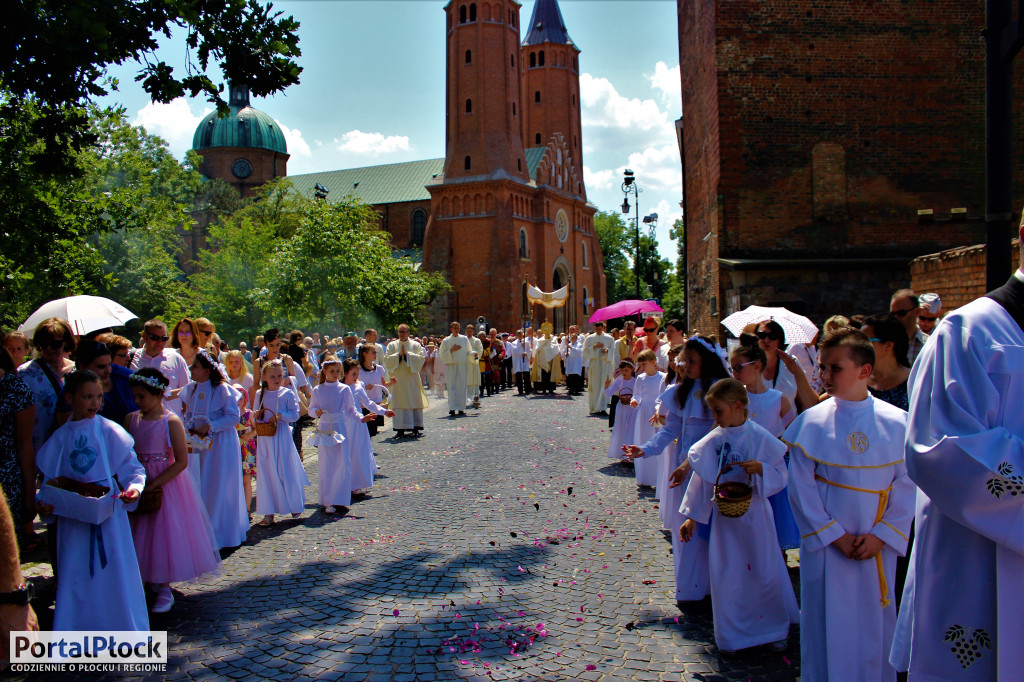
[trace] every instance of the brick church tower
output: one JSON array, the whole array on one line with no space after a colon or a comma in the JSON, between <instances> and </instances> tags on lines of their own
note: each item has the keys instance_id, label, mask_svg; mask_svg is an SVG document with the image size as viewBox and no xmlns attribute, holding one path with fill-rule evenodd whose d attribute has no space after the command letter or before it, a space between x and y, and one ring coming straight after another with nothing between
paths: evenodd
<instances>
[{"instance_id":1,"label":"brick church tower","mask_svg":"<svg viewBox=\"0 0 1024 682\"><path fill-rule=\"evenodd\" d=\"M556 0L537 0L526 41L520 46L519 8L517 1L481 2L453 0L445 8L447 24L446 153L443 178L426 186L431 195L431 213L424 242L423 263L428 270L444 273L455 291L433 309L434 327L447 330L447 320L474 321L480 316L504 331L550 319L558 331L585 320L595 305L603 305L605 288L600 250L591 220L597 209L587 202L583 184L580 134L578 50L568 37ZM548 292L568 285L570 297L566 307L551 311L531 307L524 296L527 281Z\"/></svg>"}]
</instances>

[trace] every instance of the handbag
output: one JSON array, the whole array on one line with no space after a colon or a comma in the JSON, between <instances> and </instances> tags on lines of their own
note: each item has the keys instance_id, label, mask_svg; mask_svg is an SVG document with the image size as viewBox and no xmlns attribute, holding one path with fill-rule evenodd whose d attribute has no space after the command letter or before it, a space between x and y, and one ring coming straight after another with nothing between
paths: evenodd
<instances>
[{"instance_id":1,"label":"handbag","mask_svg":"<svg viewBox=\"0 0 1024 682\"><path fill-rule=\"evenodd\" d=\"M162 504L163 488L152 488L146 487L140 495L136 509L128 513L142 515L156 512L161 508Z\"/></svg>"}]
</instances>

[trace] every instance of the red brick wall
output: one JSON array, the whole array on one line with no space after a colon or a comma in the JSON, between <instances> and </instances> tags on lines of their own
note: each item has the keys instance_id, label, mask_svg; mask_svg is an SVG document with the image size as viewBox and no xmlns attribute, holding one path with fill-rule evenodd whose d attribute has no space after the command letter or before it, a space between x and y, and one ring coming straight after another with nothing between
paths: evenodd
<instances>
[{"instance_id":1,"label":"red brick wall","mask_svg":"<svg viewBox=\"0 0 1024 682\"><path fill-rule=\"evenodd\" d=\"M940 295L943 303L943 315L985 294L987 290L985 279L985 257L986 249L983 243L918 257L910 264L911 280L911 288L918 294L933 292ZM1013 267L1020 268L1020 252L1018 239L1013 241Z\"/></svg>"},{"instance_id":2,"label":"red brick wall","mask_svg":"<svg viewBox=\"0 0 1024 682\"><path fill-rule=\"evenodd\" d=\"M239 189L243 196L250 197L256 194L258 187L274 177L287 177L287 160L291 156L264 149L220 147L201 150L196 150L203 158L199 171L205 176L211 178L220 178ZM232 164L239 159L245 159L252 165L252 173L248 178L240 179L234 176L231 169Z\"/></svg>"},{"instance_id":3,"label":"red brick wall","mask_svg":"<svg viewBox=\"0 0 1024 682\"><path fill-rule=\"evenodd\" d=\"M807 0L678 0L692 282L702 289L691 293L691 319L714 330L710 296L725 290L715 286L716 257L808 259L858 257L913 257L983 240L983 229L977 221L917 223L917 209L932 208L939 216L964 206L974 218L984 211L984 44L979 35L984 25L984 4L942 0L927 3L895 1L818 3ZM720 224L717 247L701 241L716 226ZM1024 165L1017 164L1015 186L1024 186ZM877 279L891 276L879 269Z\"/></svg>"},{"instance_id":4,"label":"red brick wall","mask_svg":"<svg viewBox=\"0 0 1024 682\"><path fill-rule=\"evenodd\" d=\"M430 199L419 201L376 205L372 207L380 214L380 227L390 233L393 247L403 249L415 246L411 243L412 235L412 223L413 215L416 210L423 210L429 218L431 207Z\"/></svg>"}]
</instances>

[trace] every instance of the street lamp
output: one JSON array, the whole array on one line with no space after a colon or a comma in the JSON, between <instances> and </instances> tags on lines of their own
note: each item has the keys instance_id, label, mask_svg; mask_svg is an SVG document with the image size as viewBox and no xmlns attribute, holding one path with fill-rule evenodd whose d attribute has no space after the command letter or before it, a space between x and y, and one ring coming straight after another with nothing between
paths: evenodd
<instances>
[{"instance_id":1,"label":"street lamp","mask_svg":"<svg viewBox=\"0 0 1024 682\"><path fill-rule=\"evenodd\" d=\"M624 170L624 179L621 187L624 194L624 200L622 206L622 213L628 215L630 211L630 205L628 199L629 194L635 195L636 203L635 231L636 243L636 256L634 265L636 284L636 298L640 301L640 248L639 227L640 221L638 196L642 191L636 183L634 174L632 170L628 168Z\"/></svg>"}]
</instances>

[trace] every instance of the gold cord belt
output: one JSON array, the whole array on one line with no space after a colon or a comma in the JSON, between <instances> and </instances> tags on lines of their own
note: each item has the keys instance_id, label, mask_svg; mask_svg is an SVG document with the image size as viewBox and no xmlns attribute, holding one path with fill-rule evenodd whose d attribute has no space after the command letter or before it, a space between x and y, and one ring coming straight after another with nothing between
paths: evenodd
<instances>
[{"instance_id":1,"label":"gold cord belt","mask_svg":"<svg viewBox=\"0 0 1024 682\"><path fill-rule=\"evenodd\" d=\"M879 496L879 502L874 523L876 524L881 522L887 507L892 485L884 490L872 490L845 485L828 480L820 475L816 474L815 479L836 487L848 490L871 494L875 494ZM884 572L881 550L875 556L877 570L878 574L881 597L881 601L883 608L891 604L888 593L887 583Z\"/></svg>"}]
</instances>

